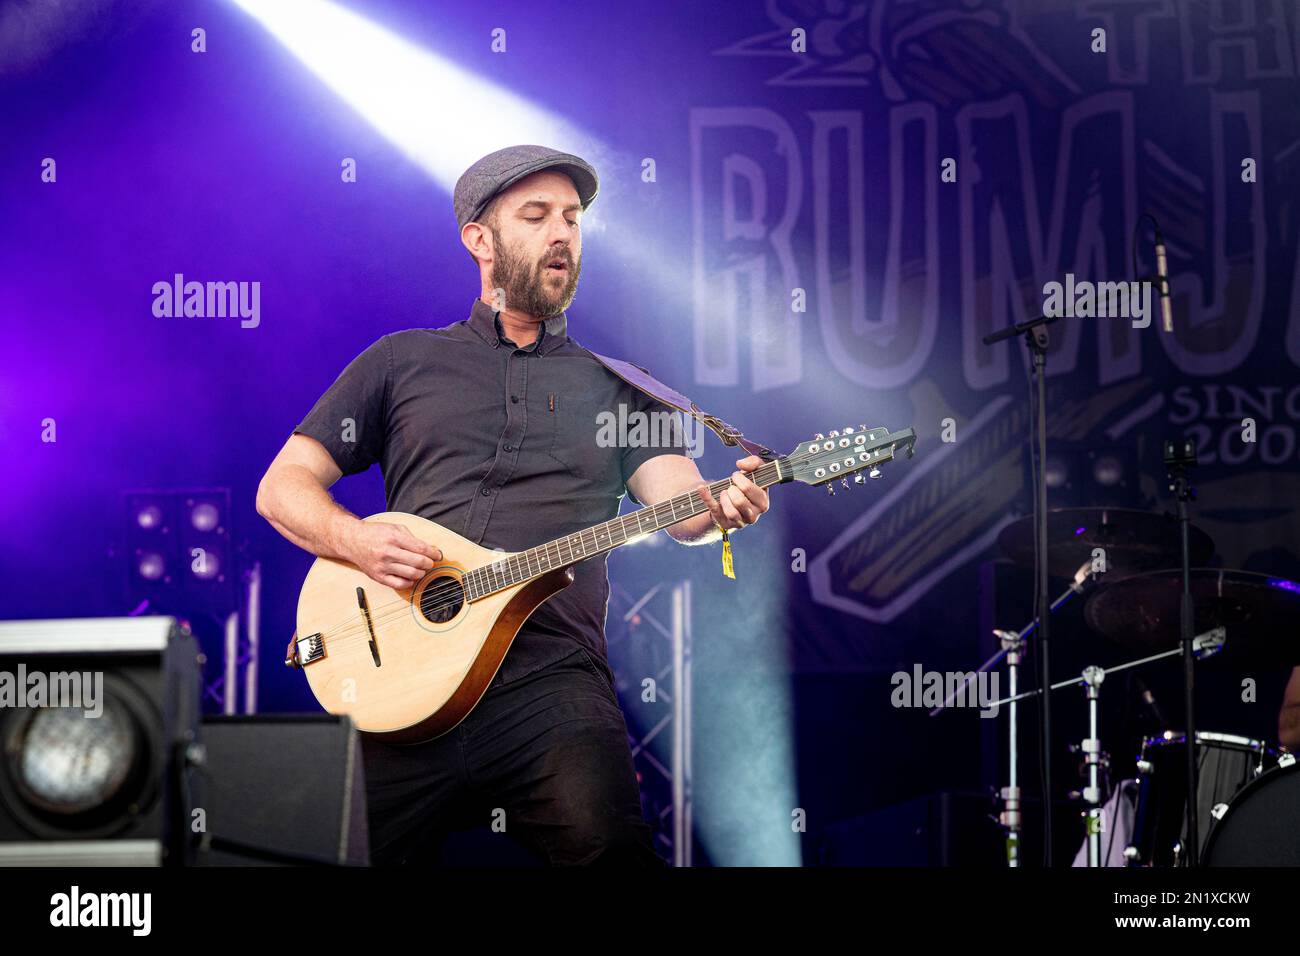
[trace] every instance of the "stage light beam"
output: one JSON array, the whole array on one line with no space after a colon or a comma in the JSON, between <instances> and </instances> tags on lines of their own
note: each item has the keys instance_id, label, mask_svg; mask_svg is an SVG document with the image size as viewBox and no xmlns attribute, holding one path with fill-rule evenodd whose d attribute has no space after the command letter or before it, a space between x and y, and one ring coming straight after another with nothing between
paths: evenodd
<instances>
[{"instance_id":1,"label":"stage light beam","mask_svg":"<svg viewBox=\"0 0 1300 956\"><path fill-rule=\"evenodd\" d=\"M450 193L459 175L480 156L518 142L549 145L584 156L604 153L599 143L567 120L396 35L341 6L322 0L231 0L267 30L339 96Z\"/></svg>"}]
</instances>

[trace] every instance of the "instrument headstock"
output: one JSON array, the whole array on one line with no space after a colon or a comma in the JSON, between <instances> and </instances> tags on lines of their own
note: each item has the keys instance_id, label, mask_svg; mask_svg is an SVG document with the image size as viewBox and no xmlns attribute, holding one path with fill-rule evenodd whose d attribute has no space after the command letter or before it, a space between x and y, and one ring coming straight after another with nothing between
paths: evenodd
<instances>
[{"instance_id":1,"label":"instrument headstock","mask_svg":"<svg viewBox=\"0 0 1300 956\"><path fill-rule=\"evenodd\" d=\"M881 476L879 466L903 454L910 458L913 454L916 437L912 427L893 432L884 427L870 428L846 426L842 431L833 430L826 435L819 433L797 447L782 459L782 467L790 471L792 478L810 485L828 484L828 492L834 493L834 481L839 478L843 487L848 487L848 476L852 475L855 484L864 484L863 472L873 479Z\"/></svg>"}]
</instances>

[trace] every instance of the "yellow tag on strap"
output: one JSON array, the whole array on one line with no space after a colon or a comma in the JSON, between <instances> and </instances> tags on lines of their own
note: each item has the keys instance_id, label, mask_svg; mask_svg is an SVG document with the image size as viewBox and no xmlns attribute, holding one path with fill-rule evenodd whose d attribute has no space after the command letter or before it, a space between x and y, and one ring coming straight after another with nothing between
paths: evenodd
<instances>
[{"instance_id":1,"label":"yellow tag on strap","mask_svg":"<svg viewBox=\"0 0 1300 956\"><path fill-rule=\"evenodd\" d=\"M719 527L722 532L722 569L724 575L734 580L735 577L732 552L729 537L728 531Z\"/></svg>"}]
</instances>

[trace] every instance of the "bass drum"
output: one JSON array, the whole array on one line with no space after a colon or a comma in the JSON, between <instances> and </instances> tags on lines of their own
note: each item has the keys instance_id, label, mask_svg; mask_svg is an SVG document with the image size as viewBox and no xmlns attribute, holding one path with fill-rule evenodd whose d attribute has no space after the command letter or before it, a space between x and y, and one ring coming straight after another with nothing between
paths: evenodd
<instances>
[{"instance_id":1,"label":"bass drum","mask_svg":"<svg viewBox=\"0 0 1300 956\"><path fill-rule=\"evenodd\" d=\"M1242 866L1263 866L1292 867L1300 866L1300 768L1294 754L1282 755L1277 766L1267 771L1240 791L1227 805L1214 808L1217 819L1210 831L1203 856L1204 865L1221 867Z\"/></svg>"}]
</instances>

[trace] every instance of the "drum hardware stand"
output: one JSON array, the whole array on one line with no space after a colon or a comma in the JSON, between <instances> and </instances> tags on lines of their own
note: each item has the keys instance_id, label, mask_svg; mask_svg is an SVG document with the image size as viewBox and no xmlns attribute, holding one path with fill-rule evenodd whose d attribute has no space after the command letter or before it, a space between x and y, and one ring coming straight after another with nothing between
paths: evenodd
<instances>
[{"instance_id":1,"label":"drum hardware stand","mask_svg":"<svg viewBox=\"0 0 1300 956\"><path fill-rule=\"evenodd\" d=\"M1188 478L1188 472L1197 465L1194 440L1185 438L1179 441L1167 440L1164 444L1164 462L1167 467L1170 481L1169 490L1174 493L1177 503L1177 518L1180 526L1181 548L1182 592L1180 611L1181 648L1184 662L1185 730L1189 743L1186 750L1187 791L1189 795L1187 814L1187 844L1192 850L1186 854L1186 866L1197 866L1199 853L1198 810L1196 803L1198 769L1194 744L1196 740L1194 694L1193 605L1190 584L1190 555L1188 502L1195 499L1196 493Z\"/></svg>"},{"instance_id":2,"label":"drum hardware stand","mask_svg":"<svg viewBox=\"0 0 1300 956\"><path fill-rule=\"evenodd\" d=\"M1105 670L1095 666L1087 666L1080 677L1086 686L1089 714L1089 736L1081 743L1088 771L1088 783L1083 792L1083 798L1088 807L1085 815L1086 821L1088 867L1095 868L1100 866L1100 844L1103 821L1099 771L1102 757L1098 729L1098 704L1100 688L1105 676Z\"/></svg>"},{"instance_id":3,"label":"drum hardware stand","mask_svg":"<svg viewBox=\"0 0 1300 956\"><path fill-rule=\"evenodd\" d=\"M1018 700L1010 703L1009 724L1009 785L1000 790L1002 808L997 820L1006 832L1007 866L1011 868L1019 868L1019 845L1022 820L1021 811L1021 796L1018 781L1018 741L1017 716ZM1023 635L1014 632L996 631L1007 661L1009 678L1009 691L1013 698L1017 693L1018 674L1024 647Z\"/></svg>"},{"instance_id":4,"label":"drum hardware stand","mask_svg":"<svg viewBox=\"0 0 1300 956\"><path fill-rule=\"evenodd\" d=\"M1033 633L1038 623L1034 620L1019 632L994 630L1002 649L986 661L974 672L941 705L929 711L929 716L934 717L948 708L959 693L980 673L990 671L1004 656L1007 661L1011 699L1009 719L1009 785L999 791L1001 806L998 821L1006 832L1007 863L1010 868L1019 868L1019 847L1022 824L1021 792L1018 781L1018 731L1017 710L1019 698L1017 694L1019 668L1022 662L1026 637ZM1090 560L1081 566L1070 585L1049 608L1049 614L1055 612L1075 595L1083 593L1086 584L1092 576L1092 564Z\"/></svg>"},{"instance_id":5,"label":"drum hardware stand","mask_svg":"<svg viewBox=\"0 0 1300 956\"><path fill-rule=\"evenodd\" d=\"M1196 636L1192 642L1195 660L1203 660L1221 651L1226 641L1226 627L1220 626ZM1126 662L1107 669L1109 675L1138 666L1181 654L1183 649L1179 647L1156 654ZM1013 697L1009 696L990 703L989 707L1000 707L1016 700L1022 700L1040 695L1044 692L1040 688L1018 694ZM1053 684L1049 689L1053 691L1082 684L1085 679L1081 676Z\"/></svg>"},{"instance_id":6,"label":"drum hardware stand","mask_svg":"<svg viewBox=\"0 0 1300 956\"><path fill-rule=\"evenodd\" d=\"M993 631L1003 648L982 664L945 701L930 712L931 717L936 717L951 706L956 698L978 674L991 670L1005 657L1011 703L1008 733L1008 763L1010 771L1010 783L997 794L1003 806L997 816L997 822L1006 832L1006 865L1014 869L1021 865L1021 785L1019 779L1019 734L1017 716L1019 674L1024 655L1024 640L1036 630L1038 620L1031 620L1022 631ZM1075 572L1074 580L1048 609L1050 615L1077 594L1082 594L1088 579L1092 577L1092 561L1087 561Z\"/></svg>"},{"instance_id":7,"label":"drum hardware stand","mask_svg":"<svg viewBox=\"0 0 1300 956\"><path fill-rule=\"evenodd\" d=\"M1097 701L1098 689L1106 673L1114 673L1184 653L1183 648L1179 647L1153 655L1120 664L1106 671L1093 667L1086 668L1080 676L1051 685L1048 690L1053 691L1086 683L1090 713L1090 735L1083 745L1090 773L1089 785L1084 791L1084 798L1090 805L1087 817L1088 826L1089 866L1099 866L1099 862L1101 814L1099 780L1101 753L1097 730ZM1194 659L1203 660L1221 651L1226 640L1226 629L1220 626L1196 636L1191 643ZM1013 714L1017 701L1045 694L1041 689L1016 693L1013 688L1010 696L991 703L990 708L1011 705ZM1016 791L1014 775L1013 786L1003 791L1005 800L1007 791ZM1019 811L1018 790L1015 794L1017 811ZM1064 594L1058 604L1069 598ZM1007 842L1010 848L1011 837L1009 833ZM1003 632L997 632L1004 641ZM1003 650L998 656L1009 653ZM1013 735L1013 755L1015 750Z\"/></svg>"},{"instance_id":8,"label":"drum hardware stand","mask_svg":"<svg viewBox=\"0 0 1300 956\"><path fill-rule=\"evenodd\" d=\"M1036 449L1039 466L1035 475L1036 571L1037 591L1034 608L1040 632L1038 640L1039 686L1046 688L1050 682L1049 638L1050 634L1048 580L1048 527L1046 473L1046 405L1045 372L1048 343L1047 325L1062 316L1038 316L983 337L983 344L990 345L1022 333L1032 359L1035 384L1033 405L1037 408ZM1052 867L1052 791L1050 694L1041 697L1039 713L1043 786L1043 826L1044 834L1043 861L1045 867Z\"/></svg>"}]
</instances>

